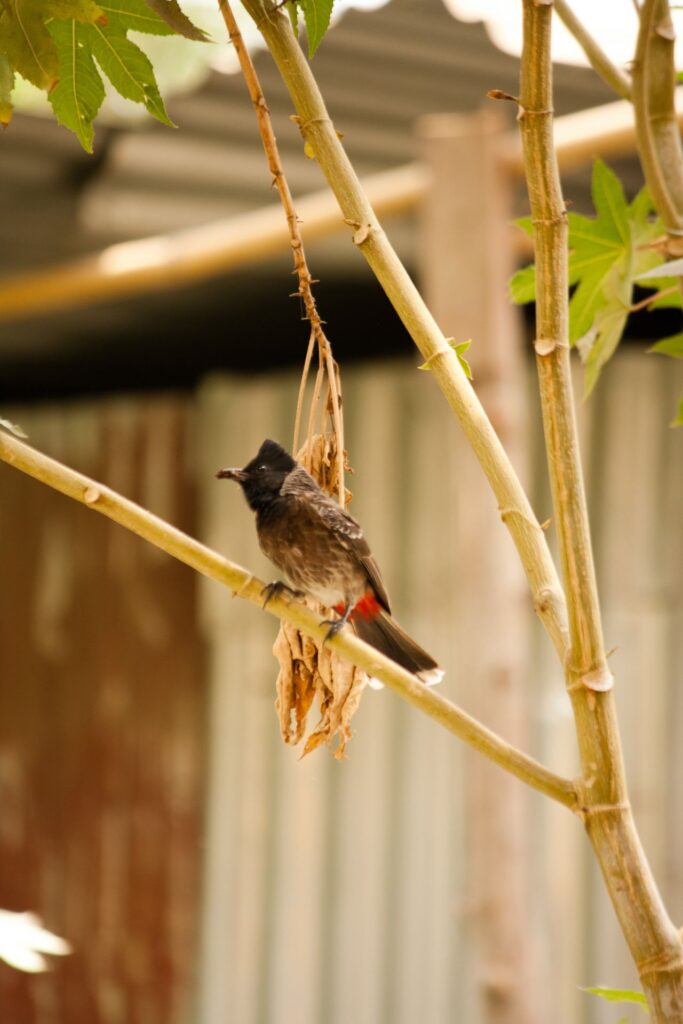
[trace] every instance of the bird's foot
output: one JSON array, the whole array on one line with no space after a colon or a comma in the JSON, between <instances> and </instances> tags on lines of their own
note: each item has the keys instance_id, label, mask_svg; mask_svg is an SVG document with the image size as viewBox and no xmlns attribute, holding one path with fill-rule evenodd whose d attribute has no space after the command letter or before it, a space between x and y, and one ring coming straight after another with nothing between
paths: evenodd
<instances>
[{"instance_id":1,"label":"bird's foot","mask_svg":"<svg viewBox=\"0 0 683 1024\"><path fill-rule=\"evenodd\" d=\"M338 634L341 629L348 623L353 609L350 604L344 611L340 618L332 620L324 620L322 624L329 627L324 638L324 642L328 641Z\"/></svg>"},{"instance_id":2,"label":"bird's foot","mask_svg":"<svg viewBox=\"0 0 683 1024\"><path fill-rule=\"evenodd\" d=\"M274 581L264 586L261 593L264 598L262 607L265 609L272 598L286 594L292 599L300 599L305 596L303 591L291 587L282 581Z\"/></svg>"}]
</instances>

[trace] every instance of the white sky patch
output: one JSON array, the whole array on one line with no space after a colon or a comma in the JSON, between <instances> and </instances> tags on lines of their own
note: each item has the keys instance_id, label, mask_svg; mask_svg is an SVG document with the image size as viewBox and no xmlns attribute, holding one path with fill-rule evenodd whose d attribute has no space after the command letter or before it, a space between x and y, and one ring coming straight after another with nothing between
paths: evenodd
<instances>
[{"instance_id":1,"label":"white sky patch","mask_svg":"<svg viewBox=\"0 0 683 1024\"><path fill-rule=\"evenodd\" d=\"M632 0L571 0L571 8L615 64L623 66L633 59L637 29L637 17ZM522 4L517 0L444 0L447 7L456 18L469 22L483 21L493 43L501 50L515 56L520 56L522 40ZM558 62L576 65L587 65L586 60L581 49L556 15L553 24L553 59ZM672 13L679 37L677 41L677 66L683 66L683 12L674 10Z\"/></svg>"}]
</instances>

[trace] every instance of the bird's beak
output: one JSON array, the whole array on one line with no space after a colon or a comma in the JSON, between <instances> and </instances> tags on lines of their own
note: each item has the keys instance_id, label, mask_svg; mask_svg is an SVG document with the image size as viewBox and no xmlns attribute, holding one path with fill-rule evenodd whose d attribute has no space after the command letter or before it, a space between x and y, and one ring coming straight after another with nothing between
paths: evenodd
<instances>
[{"instance_id":1,"label":"bird's beak","mask_svg":"<svg viewBox=\"0 0 683 1024\"><path fill-rule=\"evenodd\" d=\"M219 470L216 474L216 478L222 478L234 480L240 483L246 479L246 473L241 468L225 468Z\"/></svg>"}]
</instances>

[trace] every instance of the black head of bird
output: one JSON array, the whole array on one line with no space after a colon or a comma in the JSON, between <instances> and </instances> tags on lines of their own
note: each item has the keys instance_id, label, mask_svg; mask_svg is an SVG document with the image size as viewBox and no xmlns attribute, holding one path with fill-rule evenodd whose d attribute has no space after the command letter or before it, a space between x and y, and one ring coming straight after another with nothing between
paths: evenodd
<instances>
[{"instance_id":1,"label":"black head of bird","mask_svg":"<svg viewBox=\"0 0 683 1024\"><path fill-rule=\"evenodd\" d=\"M248 503L253 510L257 511L266 507L278 497L286 477L297 464L288 452L273 440L265 439L256 456L242 468L227 468L219 470L216 475L218 478L231 479L239 483L243 490Z\"/></svg>"}]
</instances>

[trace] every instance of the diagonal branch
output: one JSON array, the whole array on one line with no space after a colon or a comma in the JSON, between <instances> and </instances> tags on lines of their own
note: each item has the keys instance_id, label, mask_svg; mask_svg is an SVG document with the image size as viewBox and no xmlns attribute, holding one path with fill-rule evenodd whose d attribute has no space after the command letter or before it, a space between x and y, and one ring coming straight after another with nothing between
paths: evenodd
<instances>
[{"instance_id":1,"label":"diagonal branch","mask_svg":"<svg viewBox=\"0 0 683 1024\"><path fill-rule=\"evenodd\" d=\"M236 595L262 607L264 583L246 570L225 558L148 511L105 486L39 452L7 433L0 431L0 459L37 480L113 520L202 574L228 587ZM343 630L329 642L332 649L372 676L382 681L407 701L494 762L532 787L573 810L577 810L577 792L572 781L557 775L501 738L386 657L362 641L351 630ZM266 610L281 620L290 622L307 635L322 642L328 628L322 619L301 603L273 596Z\"/></svg>"},{"instance_id":2,"label":"diagonal branch","mask_svg":"<svg viewBox=\"0 0 683 1024\"><path fill-rule=\"evenodd\" d=\"M590 64L603 81L625 100L631 100L631 81L628 75L614 64L599 44L591 35L574 12L567 0L554 0L554 9L565 26L583 50Z\"/></svg>"},{"instance_id":3,"label":"diagonal branch","mask_svg":"<svg viewBox=\"0 0 683 1024\"><path fill-rule=\"evenodd\" d=\"M461 367L456 354L431 315L416 286L386 236L352 166L329 115L316 82L280 3L275 5L268 0L243 0L243 5L259 27L296 108L300 130L335 195L345 219L352 229L353 238L413 339L459 421L489 481L501 510L505 510L504 522L513 537L530 584L534 606L563 662L568 648L565 599L545 537L522 486L493 427Z\"/></svg>"}]
</instances>

